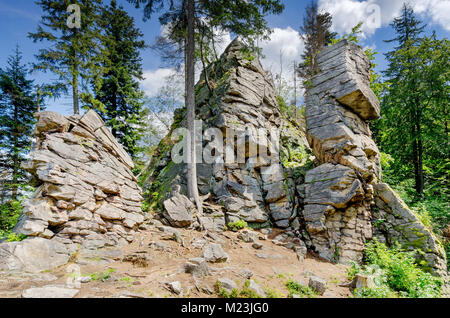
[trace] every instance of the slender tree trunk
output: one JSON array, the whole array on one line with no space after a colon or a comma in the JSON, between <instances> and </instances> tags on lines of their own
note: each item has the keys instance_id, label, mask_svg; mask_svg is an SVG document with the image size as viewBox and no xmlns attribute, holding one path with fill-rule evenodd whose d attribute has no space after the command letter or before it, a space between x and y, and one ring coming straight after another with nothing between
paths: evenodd
<instances>
[{"instance_id":1,"label":"slender tree trunk","mask_svg":"<svg viewBox=\"0 0 450 318\"><path fill-rule=\"evenodd\" d=\"M74 114L78 115L79 113L79 105L78 78L78 71L79 73L78 65L78 61L77 50L76 52L77 47L75 45L73 48L73 67L74 65L72 77L73 99L73 102ZM73 29L73 41L76 41L77 33L77 28Z\"/></svg>"},{"instance_id":2,"label":"slender tree trunk","mask_svg":"<svg viewBox=\"0 0 450 318\"><path fill-rule=\"evenodd\" d=\"M424 183L423 162L423 147L421 129L420 119L418 117L416 125L417 139L417 144L418 150L417 148L418 156L418 171L416 189L419 196L423 196L424 188Z\"/></svg>"},{"instance_id":3,"label":"slender tree trunk","mask_svg":"<svg viewBox=\"0 0 450 318\"><path fill-rule=\"evenodd\" d=\"M41 91L41 87L39 86L38 85L37 92L37 104L36 111L39 113L41 109L41 95L42 95Z\"/></svg>"},{"instance_id":4,"label":"slender tree trunk","mask_svg":"<svg viewBox=\"0 0 450 318\"><path fill-rule=\"evenodd\" d=\"M14 130L13 135L14 133L13 150L13 169L12 174L13 172L12 179L12 199L15 200L17 199L18 191L17 180L18 182L18 172L20 163L19 162L19 155L18 134L18 106L15 102L14 105Z\"/></svg>"},{"instance_id":5,"label":"slender tree trunk","mask_svg":"<svg viewBox=\"0 0 450 318\"><path fill-rule=\"evenodd\" d=\"M187 189L189 198L194 200L201 215L202 211L202 205L199 197L197 181L195 133L195 95L194 90L195 70L194 66L195 60L194 15L195 6L194 4L194 0L187 0L187 26L188 24L187 37L185 51L186 89L185 100L187 112L187 127L190 138L188 148L188 155L190 159L187 164Z\"/></svg>"},{"instance_id":6,"label":"slender tree trunk","mask_svg":"<svg viewBox=\"0 0 450 318\"><path fill-rule=\"evenodd\" d=\"M79 107L78 88L78 66L75 62L74 68L73 79L73 86L72 84L73 90L73 102L74 114L79 114ZM76 52L75 54L75 60L76 58Z\"/></svg>"}]
</instances>

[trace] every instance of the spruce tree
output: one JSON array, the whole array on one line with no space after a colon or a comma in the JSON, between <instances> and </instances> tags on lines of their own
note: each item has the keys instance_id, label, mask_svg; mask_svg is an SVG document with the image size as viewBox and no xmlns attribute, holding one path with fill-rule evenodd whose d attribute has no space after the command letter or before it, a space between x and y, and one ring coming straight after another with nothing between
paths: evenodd
<instances>
[{"instance_id":1,"label":"spruce tree","mask_svg":"<svg viewBox=\"0 0 450 318\"><path fill-rule=\"evenodd\" d=\"M317 71L317 65L315 58L322 48L330 44L337 34L330 31L332 24L332 17L329 12L320 13L318 9L317 1L313 0L306 8L302 26L300 28L301 32L301 36L304 42L305 47L301 57L303 61L299 66L298 71L300 76L307 82Z\"/></svg>"},{"instance_id":2,"label":"spruce tree","mask_svg":"<svg viewBox=\"0 0 450 318\"><path fill-rule=\"evenodd\" d=\"M79 114L80 107L79 102L81 98L86 102L92 102L92 97L89 90L89 84L93 80L97 81L101 70L98 66L98 60L102 53L100 49L100 32L97 23L102 2L101 0L42 0L35 2L43 9L44 13L36 33L29 33L29 37L35 41L49 41L49 46L40 50L36 57L39 62L33 67L37 70L53 72L59 77L53 86L68 95L68 86L72 88L73 109L75 114ZM79 28L68 23L71 13L67 11L70 5L79 5L81 17L81 24Z\"/></svg>"},{"instance_id":3,"label":"spruce tree","mask_svg":"<svg viewBox=\"0 0 450 318\"><path fill-rule=\"evenodd\" d=\"M389 63L388 69L384 73L387 79L388 85L387 92L382 104L383 120L394 128L389 131L394 135L386 134L384 140L393 155L402 162L413 165L416 193L422 196L424 189L423 155L424 149L423 142L424 106L421 101L421 96L417 94L419 87L423 84L417 71L417 63L421 64L421 59L427 57L411 54L421 44L424 26L420 20L416 17L410 5L404 4L401 16L394 19L390 26L396 31L396 37L385 42L396 42L397 44L393 51L387 53L386 57Z\"/></svg>"},{"instance_id":4,"label":"spruce tree","mask_svg":"<svg viewBox=\"0 0 450 318\"><path fill-rule=\"evenodd\" d=\"M22 56L18 46L13 55L9 57L6 68L0 70L0 169L2 172L2 188L10 199L16 200L19 194L19 190L21 186L25 185L28 179L27 173L21 168L21 164L24 160L30 148L32 135L35 122L33 115L36 109L36 102L34 92L33 81L27 78L29 71L22 62Z\"/></svg>"},{"instance_id":5,"label":"spruce tree","mask_svg":"<svg viewBox=\"0 0 450 318\"><path fill-rule=\"evenodd\" d=\"M127 14L122 7L118 7L116 0L112 0L110 5L103 10L100 24L104 32L102 39L102 45L108 52L103 58L100 64L105 71L101 76L98 87L94 81L95 99L101 103L93 105L95 109L105 121L115 137L121 142L133 159L137 158L142 149L139 144L144 131L145 112L143 106L144 92L140 89L138 80L143 80L142 61L139 50L147 47L142 39L143 34L135 26L134 19Z\"/></svg>"}]
</instances>

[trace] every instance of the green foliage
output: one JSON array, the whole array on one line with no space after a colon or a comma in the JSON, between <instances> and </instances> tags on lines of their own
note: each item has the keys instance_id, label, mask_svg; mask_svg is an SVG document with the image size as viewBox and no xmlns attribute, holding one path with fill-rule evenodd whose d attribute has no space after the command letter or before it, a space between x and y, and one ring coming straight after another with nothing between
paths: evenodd
<instances>
[{"instance_id":1,"label":"green foliage","mask_svg":"<svg viewBox=\"0 0 450 318\"><path fill-rule=\"evenodd\" d=\"M247 227L248 225L246 221L244 220L236 220L238 221L230 222L227 225L227 227L232 231L238 231Z\"/></svg>"},{"instance_id":2,"label":"green foliage","mask_svg":"<svg viewBox=\"0 0 450 318\"><path fill-rule=\"evenodd\" d=\"M234 289L230 292L229 292L220 285L222 284L218 281L216 281L215 285L214 285L216 289L219 296L225 298L238 298L239 296L239 291L238 289Z\"/></svg>"},{"instance_id":3,"label":"green foliage","mask_svg":"<svg viewBox=\"0 0 450 318\"><path fill-rule=\"evenodd\" d=\"M21 167L21 163L25 160L31 146L31 138L33 134L34 125L36 121L33 115L36 110L36 97L34 93L33 81L28 79L29 74L29 70L22 62L22 55L17 46L13 55L8 58L7 66L0 69L0 163L1 171L0 202L4 202L7 199L17 200L21 188L29 181L29 174Z\"/></svg>"},{"instance_id":4,"label":"green foliage","mask_svg":"<svg viewBox=\"0 0 450 318\"><path fill-rule=\"evenodd\" d=\"M266 291L266 298L282 298L286 297L278 290L273 288L268 287L270 288L266 288L265 293Z\"/></svg>"},{"instance_id":5,"label":"green foliage","mask_svg":"<svg viewBox=\"0 0 450 318\"><path fill-rule=\"evenodd\" d=\"M361 272L361 267L356 263L352 261L350 265L350 267L346 268L347 276L348 280L353 281L356 275L357 274Z\"/></svg>"},{"instance_id":6,"label":"green foliage","mask_svg":"<svg viewBox=\"0 0 450 318\"><path fill-rule=\"evenodd\" d=\"M35 33L29 33L29 37L35 42L47 41L49 45L45 48L40 49L39 53L36 57L39 62L34 65L34 69L45 72L49 71L55 74L57 78L53 85L53 92L68 94L71 86L73 94L73 101L74 113L79 113L79 97L88 102L94 102L88 86L94 80L95 86L99 85L99 75L104 71L98 63L107 52L103 51L100 45L101 36L98 24L102 0L79 0L75 3L80 6L81 20L80 28L74 27L69 27L67 21L70 14L67 10L72 1L66 0L61 1L51 0L40 0L36 2L43 11L42 19Z\"/></svg>"},{"instance_id":7,"label":"green foliage","mask_svg":"<svg viewBox=\"0 0 450 318\"><path fill-rule=\"evenodd\" d=\"M354 296L358 298L398 298L398 294L394 292L386 285L382 285L380 286L376 286L373 288L368 288L356 289L354 292Z\"/></svg>"},{"instance_id":8,"label":"green foliage","mask_svg":"<svg viewBox=\"0 0 450 318\"><path fill-rule=\"evenodd\" d=\"M18 219L23 210L23 208L20 201L12 200L4 204L0 204L0 238L10 235L10 234Z\"/></svg>"},{"instance_id":9,"label":"green foliage","mask_svg":"<svg viewBox=\"0 0 450 318\"><path fill-rule=\"evenodd\" d=\"M298 66L298 73L303 79L304 88L309 88L310 81L309 80L312 76L316 74L318 70L316 61L316 57L320 50L331 43L332 39L336 37L337 33L331 31L332 23L332 15L328 12L322 12L320 11L316 0L310 2L310 4L306 6L302 24L300 29L305 46L303 53L302 53L301 58L304 62Z\"/></svg>"},{"instance_id":10,"label":"green foliage","mask_svg":"<svg viewBox=\"0 0 450 318\"><path fill-rule=\"evenodd\" d=\"M396 37L388 41L396 44L394 50L385 54L389 64L385 72L386 84L382 93L381 119L377 125L378 133L378 140L381 150L390 154L395 160L391 167L397 180L402 182L414 175L415 202L423 199L427 200L427 189L439 185L435 196L442 196L439 192L445 193L448 197L449 181L449 174L448 111L450 47L448 39L438 39L434 33L430 36L423 36L424 27L419 19L415 15L411 5L404 5L401 16L395 19L391 25L396 32ZM428 212L433 216L431 209L427 208Z\"/></svg>"},{"instance_id":11,"label":"green foliage","mask_svg":"<svg viewBox=\"0 0 450 318\"><path fill-rule=\"evenodd\" d=\"M359 43L359 36L362 32L362 28L363 22L361 21L355 26L354 26L349 34L345 34L341 37L339 38L337 37L331 40L331 44L336 44L343 40L346 40L350 42L357 43L355 44Z\"/></svg>"},{"instance_id":12,"label":"green foliage","mask_svg":"<svg viewBox=\"0 0 450 318\"><path fill-rule=\"evenodd\" d=\"M100 281L104 282L110 278L112 273L116 272L115 271L115 269L109 268L107 272L103 272L93 273L89 275L92 281Z\"/></svg>"},{"instance_id":13,"label":"green foliage","mask_svg":"<svg viewBox=\"0 0 450 318\"><path fill-rule=\"evenodd\" d=\"M88 109L95 109L111 129L112 133L125 148L137 165L142 164L139 160L139 155L143 150L140 144L145 128L146 111L143 105L144 92L140 88L138 80L143 80L142 61L139 50L146 48L145 42L141 40L143 33L135 27L134 19L120 6L113 0L110 5L103 8L97 22L102 28L102 45L109 53L103 55L99 65L104 70L98 79L90 79L95 94L95 98L99 103L90 103L84 107Z\"/></svg>"},{"instance_id":14,"label":"green foliage","mask_svg":"<svg viewBox=\"0 0 450 318\"><path fill-rule=\"evenodd\" d=\"M6 241L8 242L12 242L21 241L27 238L27 236L22 234L17 235L16 233L10 233L8 236Z\"/></svg>"},{"instance_id":15,"label":"green foliage","mask_svg":"<svg viewBox=\"0 0 450 318\"><path fill-rule=\"evenodd\" d=\"M290 279L285 283L285 285L289 292L289 298L292 298L294 294L298 295L303 298L313 298L317 297L317 293L313 291L310 287L306 286L303 285Z\"/></svg>"},{"instance_id":16,"label":"green foliage","mask_svg":"<svg viewBox=\"0 0 450 318\"><path fill-rule=\"evenodd\" d=\"M248 287L250 286L250 280L246 280L242 289L239 294L240 297L243 298L261 298L261 295L259 295Z\"/></svg>"},{"instance_id":17,"label":"green foliage","mask_svg":"<svg viewBox=\"0 0 450 318\"><path fill-rule=\"evenodd\" d=\"M366 264L361 269L357 266L352 266L348 271L349 278L353 277L360 272L374 277L375 288L365 288L362 290L356 290L354 293L356 297L392 297L429 298L440 297L442 283L441 279L435 277L421 269L416 263L414 252L409 252L402 250L397 246L390 248L374 239L365 246L365 260Z\"/></svg>"},{"instance_id":18,"label":"green foliage","mask_svg":"<svg viewBox=\"0 0 450 318\"><path fill-rule=\"evenodd\" d=\"M278 95L277 94L276 99L280 109L280 111L285 118L295 118L299 116L300 114L300 110L294 105L287 105L287 104L282 96Z\"/></svg>"}]
</instances>

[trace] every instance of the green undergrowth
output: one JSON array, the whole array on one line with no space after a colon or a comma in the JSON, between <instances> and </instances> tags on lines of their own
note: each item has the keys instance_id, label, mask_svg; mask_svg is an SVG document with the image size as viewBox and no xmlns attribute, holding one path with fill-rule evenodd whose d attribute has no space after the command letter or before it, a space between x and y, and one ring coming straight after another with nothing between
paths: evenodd
<instances>
[{"instance_id":1,"label":"green undergrowth","mask_svg":"<svg viewBox=\"0 0 450 318\"><path fill-rule=\"evenodd\" d=\"M246 221L244 220L236 220L238 221L230 222L227 225L227 226L229 230L234 231L238 231L247 227L248 225Z\"/></svg>"},{"instance_id":2,"label":"green undergrowth","mask_svg":"<svg viewBox=\"0 0 450 318\"><path fill-rule=\"evenodd\" d=\"M374 239L366 245L365 250L364 265L360 266L354 263L347 269L347 276L350 281L358 274L370 275L374 280L374 286L370 288L355 289L353 293L355 297L362 298L436 298L440 296L442 285L442 280L426 272L417 264L414 256L415 252L404 251L398 245L390 248Z\"/></svg>"},{"instance_id":3,"label":"green undergrowth","mask_svg":"<svg viewBox=\"0 0 450 318\"><path fill-rule=\"evenodd\" d=\"M9 241L16 241L24 239L11 232L16 224L19 217L23 211L22 202L21 200L12 200L0 205L0 239L5 238Z\"/></svg>"},{"instance_id":4,"label":"green undergrowth","mask_svg":"<svg viewBox=\"0 0 450 318\"><path fill-rule=\"evenodd\" d=\"M402 199L414 212L424 225L434 232L443 242L447 252L447 269L450 270L449 247L449 242L442 239L442 231L450 225L450 193L448 184L449 180L450 162L439 165L432 163L427 163L431 166L429 168L425 162L425 186L423 196L418 196L415 190L415 182L410 173L401 163L388 154L382 152L380 157L383 174L383 181L387 183L399 194Z\"/></svg>"},{"instance_id":5,"label":"green undergrowth","mask_svg":"<svg viewBox=\"0 0 450 318\"><path fill-rule=\"evenodd\" d=\"M295 295L297 295L301 297L302 298L315 298L319 295L315 292L309 287L301 284L291 279L289 279L285 284L289 292L289 296L287 297L291 298Z\"/></svg>"},{"instance_id":6,"label":"green undergrowth","mask_svg":"<svg viewBox=\"0 0 450 318\"><path fill-rule=\"evenodd\" d=\"M110 278L113 272L114 273L115 271L116 270L111 268L106 271L107 272L103 272L93 273L88 276L91 278L91 281L100 281L104 282Z\"/></svg>"}]
</instances>

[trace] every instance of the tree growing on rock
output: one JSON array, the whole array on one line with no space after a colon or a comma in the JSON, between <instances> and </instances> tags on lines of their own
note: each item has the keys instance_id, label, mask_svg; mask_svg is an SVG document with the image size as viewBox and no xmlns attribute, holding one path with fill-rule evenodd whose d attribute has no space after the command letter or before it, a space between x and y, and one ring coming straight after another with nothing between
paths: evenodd
<instances>
[{"instance_id":1,"label":"tree growing on rock","mask_svg":"<svg viewBox=\"0 0 450 318\"><path fill-rule=\"evenodd\" d=\"M267 38L270 30L265 19L266 14L280 14L285 7L278 0L260 0L256 1L234 0L218 0L214 1L206 0L184 0L176 1L172 0L168 2L161 0L127 0L138 8L144 3L144 16L147 20L155 13L167 9L160 17L160 22L168 28L169 47L172 43L179 52L184 52L185 74L185 104L187 112L187 128L190 135L188 145L187 180L188 196L194 200L201 215L202 207L198 192L196 166L194 128L195 114L195 95L194 91L195 71L195 31L201 19L212 22L208 26L218 28L240 36L252 47L256 47L255 43L258 39Z\"/></svg>"},{"instance_id":2,"label":"tree growing on rock","mask_svg":"<svg viewBox=\"0 0 450 318\"><path fill-rule=\"evenodd\" d=\"M301 36L305 45L304 51L301 57L303 61L298 68L299 75L307 82L311 77L317 73L317 68L316 57L322 48L330 44L337 34L331 31L332 23L332 17L330 13L327 12L319 13L317 1L313 0L306 8L305 14L303 19L303 23L300 28L301 32Z\"/></svg>"},{"instance_id":3,"label":"tree growing on rock","mask_svg":"<svg viewBox=\"0 0 450 318\"><path fill-rule=\"evenodd\" d=\"M58 91L69 94L67 87L72 87L73 113L79 115L80 108L79 104L80 100L91 101L92 97L90 93L89 85L93 79L97 84L101 70L98 66L98 61L102 54L100 44L100 31L97 24L99 17L99 10L102 4L102 0L80 0L76 1L68 0L59 1L53 0L41 0L36 2L43 10L44 14L36 32L28 35L34 42L45 41L51 44L46 48L41 49L36 57L39 62L34 65L34 69L46 72L49 71L59 76L54 86ZM79 19L75 16L71 19L71 13L79 16L80 26L75 23L68 23ZM69 11L70 7L75 11Z\"/></svg>"}]
</instances>

